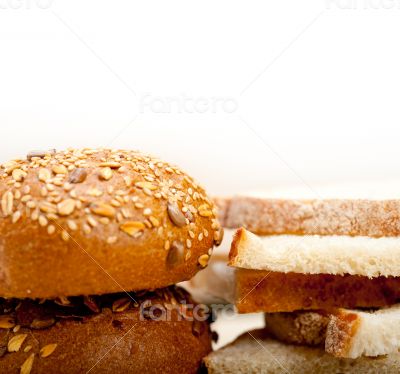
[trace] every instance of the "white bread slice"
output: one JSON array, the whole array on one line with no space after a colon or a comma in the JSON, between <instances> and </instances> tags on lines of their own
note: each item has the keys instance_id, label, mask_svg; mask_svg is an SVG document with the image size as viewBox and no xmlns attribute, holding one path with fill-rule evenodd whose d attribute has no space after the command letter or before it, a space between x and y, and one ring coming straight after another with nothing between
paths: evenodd
<instances>
[{"instance_id":1,"label":"white bread slice","mask_svg":"<svg viewBox=\"0 0 400 374\"><path fill-rule=\"evenodd\" d=\"M279 313L265 314L266 330L278 339L287 343L306 345L324 345L327 352L337 357L351 358L355 359L362 356L374 357L394 353L400 349L400 304L374 311L365 311L340 309L329 314L325 312L311 311L313 312L301 311L290 313Z\"/></svg>"},{"instance_id":2,"label":"white bread slice","mask_svg":"<svg viewBox=\"0 0 400 374\"><path fill-rule=\"evenodd\" d=\"M400 236L400 192L397 197L390 200L360 199L360 194L358 199L313 199L309 200L289 199L269 199L244 196L237 196L229 198L215 198L214 200L218 207L220 222L224 227L233 228L243 227L259 235L291 234L298 235L343 235L376 237L389 236Z\"/></svg>"},{"instance_id":3,"label":"white bread slice","mask_svg":"<svg viewBox=\"0 0 400 374\"><path fill-rule=\"evenodd\" d=\"M321 374L337 374L341 373L352 374L383 374L400 373L400 353L395 353L377 358L362 357L355 360L335 357L325 352L320 348L290 345L271 339L261 330L257 330L245 334L229 345L208 355L203 361L209 374L274 374L279 373L302 374L306 373Z\"/></svg>"},{"instance_id":4,"label":"white bread slice","mask_svg":"<svg viewBox=\"0 0 400 374\"><path fill-rule=\"evenodd\" d=\"M230 265L236 267L257 270L266 270L285 273L292 272L306 274L325 274L342 275L346 274L366 276L370 278L381 276L400 276L400 238L388 237L379 238L340 236L315 236L277 235L261 237L257 236L242 228L237 231L233 240L230 253Z\"/></svg>"}]
</instances>

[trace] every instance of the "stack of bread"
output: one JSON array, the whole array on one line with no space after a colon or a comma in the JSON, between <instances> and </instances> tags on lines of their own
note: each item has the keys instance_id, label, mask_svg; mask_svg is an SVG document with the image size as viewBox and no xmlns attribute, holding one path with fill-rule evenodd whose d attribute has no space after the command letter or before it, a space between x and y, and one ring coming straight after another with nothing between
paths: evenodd
<instances>
[{"instance_id":1,"label":"stack of bread","mask_svg":"<svg viewBox=\"0 0 400 374\"><path fill-rule=\"evenodd\" d=\"M400 373L400 305L396 304L400 299L400 200L352 200L346 199L290 200L237 197L220 203L223 212L222 220L225 227L243 227L238 229L232 243L229 264L236 269L235 280L235 303L240 313L265 313L266 326L263 330L248 332L230 345L209 355L204 361L209 373Z\"/></svg>"}]
</instances>

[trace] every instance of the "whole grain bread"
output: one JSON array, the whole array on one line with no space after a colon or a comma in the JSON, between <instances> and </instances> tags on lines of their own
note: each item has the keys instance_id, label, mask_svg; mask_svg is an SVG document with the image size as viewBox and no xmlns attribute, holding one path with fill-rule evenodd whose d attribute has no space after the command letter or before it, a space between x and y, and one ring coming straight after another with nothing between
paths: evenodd
<instances>
[{"instance_id":1,"label":"whole grain bread","mask_svg":"<svg viewBox=\"0 0 400 374\"><path fill-rule=\"evenodd\" d=\"M59 299L55 301L13 300L1 300L0 307L2 314L0 318L0 372L4 373L43 374L55 373L64 374L93 373L197 373L201 359L211 351L211 335L207 321L191 320L190 315L181 313L188 304L193 303L184 291L171 287L150 293L134 294L105 295L101 297ZM167 318L166 309L171 310Z\"/></svg>"}]
</instances>

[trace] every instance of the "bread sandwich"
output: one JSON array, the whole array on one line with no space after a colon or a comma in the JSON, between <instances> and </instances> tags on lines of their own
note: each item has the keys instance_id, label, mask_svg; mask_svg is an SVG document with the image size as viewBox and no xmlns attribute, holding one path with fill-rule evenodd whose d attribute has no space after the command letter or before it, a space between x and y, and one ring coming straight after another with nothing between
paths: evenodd
<instances>
[{"instance_id":1,"label":"bread sandwich","mask_svg":"<svg viewBox=\"0 0 400 374\"><path fill-rule=\"evenodd\" d=\"M158 159L136 151L85 148L60 151L34 151L22 158L3 163L0 170L0 373L79 373L92 371L98 373L175 372L196 373L203 357L210 352L212 336L207 319L201 318L201 313L194 313L195 304L188 293L174 284L188 279L207 266L214 245L219 243L222 233L213 204L204 191L193 179L178 168Z\"/></svg>"},{"instance_id":2,"label":"bread sandwich","mask_svg":"<svg viewBox=\"0 0 400 374\"><path fill-rule=\"evenodd\" d=\"M209 373L272 373L279 372L302 373L397 373L400 369L400 260L400 200L317 199L313 200L271 199L248 197L236 197L229 199L215 199L221 210L221 220L224 227L238 228L232 242L228 264L235 269L235 305L240 313L265 313L265 327L262 331L249 332L230 345L209 355L204 361Z\"/></svg>"}]
</instances>

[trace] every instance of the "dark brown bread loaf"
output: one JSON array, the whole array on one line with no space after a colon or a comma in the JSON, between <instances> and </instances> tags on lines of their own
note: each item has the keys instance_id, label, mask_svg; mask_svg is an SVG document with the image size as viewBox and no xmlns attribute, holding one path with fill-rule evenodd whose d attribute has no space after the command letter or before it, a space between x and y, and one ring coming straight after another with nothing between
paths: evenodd
<instances>
[{"instance_id":1,"label":"dark brown bread loaf","mask_svg":"<svg viewBox=\"0 0 400 374\"><path fill-rule=\"evenodd\" d=\"M58 299L57 304L52 301L39 302L35 301L3 300L0 304L0 373L17 373L20 369L23 374L57 373L61 374L94 373L196 373L202 358L211 351L211 335L207 321L191 320L189 311L185 312L185 306L192 302L182 290L171 287L151 293L130 295L135 301L125 294L106 295L102 297ZM169 318L162 313L172 308ZM150 316L155 316L157 320L153 320Z\"/></svg>"}]
</instances>

